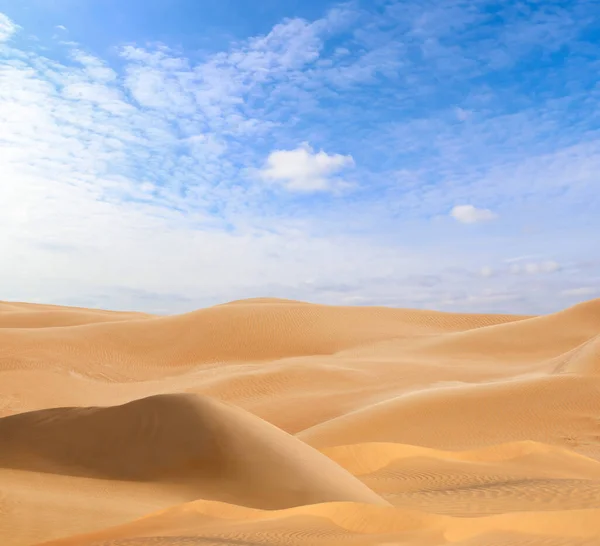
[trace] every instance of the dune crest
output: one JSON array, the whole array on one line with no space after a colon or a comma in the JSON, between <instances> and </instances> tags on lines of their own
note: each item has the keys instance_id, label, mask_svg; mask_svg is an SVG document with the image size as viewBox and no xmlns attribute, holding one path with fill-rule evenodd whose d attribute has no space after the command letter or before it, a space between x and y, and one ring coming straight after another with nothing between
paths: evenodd
<instances>
[{"instance_id":1,"label":"dune crest","mask_svg":"<svg viewBox=\"0 0 600 546\"><path fill-rule=\"evenodd\" d=\"M566 373L577 374L585 376L600 376L600 334L584 343L563 357L562 361L556 371L558 373Z\"/></svg>"},{"instance_id":2,"label":"dune crest","mask_svg":"<svg viewBox=\"0 0 600 546\"><path fill-rule=\"evenodd\" d=\"M517 441L503 444L499 444L467 451L447 451L411 445L406 445L390 443L367 443L325 448L322 452L355 475L370 474L394 462L412 458L427 458L439 460L460 461L479 463L513 462L525 459L539 457L548 457L556 465L579 469L586 468L588 472L600 478L600 461L580 455L570 450L533 441Z\"/></svg>"},{"instance_id":3,"label":"dune crest","mask_svg":"<svg viewBox=\"0 0 600 546\"><path fill-rule=\"evenodd\" d=\"M143 313L131 312L119 312L80 308L67 308L53 305L37 304L29 304L18 302L0 302L0 328L31 328L64 327L107 322L117 322L147 318L152 316Z\"/></svg>"},{"instance_id":4,"label":"dune crest","mask_svg":"<svg viewBox=\"0 0 600 546\"><path fill-rule=\"evenodd\" d=\"M425 390L396 397L325 422L301 432L298 437L310 444L320 448L353 443L390 441L447 450L467 450L501 443L530 440L574 449L582 454L600 456L600 441L596 416L600 414L600 379L589 376L565 375L542 375L537 377Z\"/></svg>"}]
</instances>

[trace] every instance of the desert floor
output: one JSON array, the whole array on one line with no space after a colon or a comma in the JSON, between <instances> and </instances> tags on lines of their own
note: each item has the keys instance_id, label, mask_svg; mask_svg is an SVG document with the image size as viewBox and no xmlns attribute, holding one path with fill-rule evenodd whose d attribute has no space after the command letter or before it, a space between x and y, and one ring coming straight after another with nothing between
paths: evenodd
<instances>
[{"instance_id":1,"label":"desert floor","mask_svg":"<svg viewBox=\"0 0 600 546\"><path fill-rule=\"evenodd\" d=\"M600 544L600 300L587 302L551 315L536 317L458 314L385 308L331 307L286 300L258 299L234 302L182 315L166 317L19 303L0 303L0 546L123 546L254 545L575 546Z\"/></svg>"}]
</instances>

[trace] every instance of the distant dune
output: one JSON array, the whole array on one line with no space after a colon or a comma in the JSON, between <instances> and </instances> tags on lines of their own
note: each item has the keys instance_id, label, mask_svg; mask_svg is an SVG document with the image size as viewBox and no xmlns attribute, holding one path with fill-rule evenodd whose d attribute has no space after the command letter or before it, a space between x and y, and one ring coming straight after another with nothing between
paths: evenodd
<instances>
[{"instance_id":1,"label":"distant dune","mask_svg":"<svg viewBox=\"0 0 600 546\"><path fill-rule=\"evenodd\" d=\"M89 309L61 307L53 305L0 302L0 328L39 328L73 326L103 322L125 321L126 320L148 318L152 315L142 313L128 313Z\"/></svg>"},{"instance_id":2,"label":"distant dune","mask_svg":"<svg viewBox=\"0 0 600 546\"><path fill-rule=\"evenodd\" d=\"M600 544L600 300L594 300L551 315L537 317L454 313L374 307L338 307L258 297L169 317L35 304L0 302L0 544L7 546L271 545L576 546Z\"/></svg>"}]
</instances>

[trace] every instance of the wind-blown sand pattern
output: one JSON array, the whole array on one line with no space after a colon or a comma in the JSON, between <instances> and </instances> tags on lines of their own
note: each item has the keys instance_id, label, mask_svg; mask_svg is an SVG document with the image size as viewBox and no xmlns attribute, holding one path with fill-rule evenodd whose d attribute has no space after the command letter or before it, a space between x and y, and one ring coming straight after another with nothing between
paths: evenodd
<instances>
[{"instance_id":1,"label":"wind-blown sand pattern","mask_svg":"<svg viewBox=\"0 0 600 546\"><path fill-rule=\"evenodd\" d=\"M0 544L4 546L164 546L255 545L576 546L600 544L600 299L542 317L455 314L402 309L332 307L285 300L255 298L170 317L18 303L0 303Z\"/></svg>"}]
</instances>

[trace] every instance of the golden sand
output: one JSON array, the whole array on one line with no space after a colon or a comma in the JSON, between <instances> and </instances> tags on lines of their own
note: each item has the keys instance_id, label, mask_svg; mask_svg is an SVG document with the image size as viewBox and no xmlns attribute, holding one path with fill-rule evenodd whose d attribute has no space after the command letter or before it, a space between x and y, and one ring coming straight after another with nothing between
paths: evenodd
<instances>
[{"instance_id":1,"label":"golden sand","mask_svg":"<svg viewBox=\"0 0 600 546\"><path fill-rule=\"evenodd\" d=\"M384 308L335 307L264 298L234 302L172 317L20 303L0 303L0 546L166 546L253 545L576 546L600 544L600 299L540 317L446 313Z\"/></svg>"}]
</instances>

